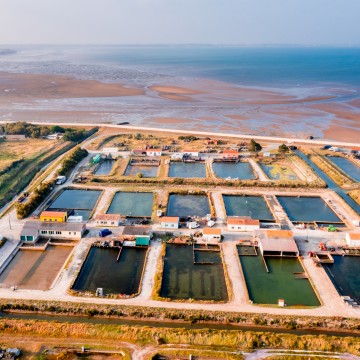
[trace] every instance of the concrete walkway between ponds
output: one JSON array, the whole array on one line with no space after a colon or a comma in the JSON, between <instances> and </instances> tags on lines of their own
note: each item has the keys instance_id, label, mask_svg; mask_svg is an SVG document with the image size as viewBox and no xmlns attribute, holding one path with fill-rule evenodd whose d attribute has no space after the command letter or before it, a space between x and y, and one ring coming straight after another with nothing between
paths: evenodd
<instances>
[{"instance_id":1,"label":"concrete walkway between ponds","mask_svg":"<svg viewBox=\"0 0 360 360\"><path fill-rule=\"evenodd\" d=\"M231 283L233 294L233 299L229 302L234 305L240 305L248 303L248 294L246 284L243 275L236 246L237 242L231 241L225 241L221 246L222 248L225 264Z\"/></svg>"},{"instance_id":2,"label":"concrete walkway between ponds","mask_svg":"<svg viewBox=\"0 0 360 360\"><path fill-rule=\"evenodd\" d=\"M145 264L145 268L142 281L141 288L141 292L137 298L140 299L150 299L152 291L154 284L154 279L157 269L158 260L161 252L162 246L162 241L153 241L148 251L147 261Z\"/></svg>"},{"instance_id":3,"label":"concrete walkway between ponds","mask_svg":"<svg viewBox=\"0 0 360 360\"><path fill-rule=\"evenodd\" d=\"M258 179L258 180L263 181L270 181L265 174L257 162L250 158L248 160L257 175Z\"/></svg>"}]
</instances>

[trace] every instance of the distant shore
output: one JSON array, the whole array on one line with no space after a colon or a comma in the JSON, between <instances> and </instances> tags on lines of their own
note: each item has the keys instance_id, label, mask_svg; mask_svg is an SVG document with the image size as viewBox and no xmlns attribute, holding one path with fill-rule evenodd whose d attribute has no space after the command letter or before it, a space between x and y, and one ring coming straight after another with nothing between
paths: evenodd
<instances>
[{"instance_id":1,"label":"distant shore","mask_svg":"<svg viewBox=\"0 0 360 360\"><path fill-rule=\"evenodd\" d=\"M359 108L360 98L352 98L348 101L335 93L291 95L270 90L240 87L218 81L202 79L196 80L174 80L174 83L146 85L140 84L125 86L118 83L106 83L94 80L81 80L70 76L39 74L7 73L1 72L0 77L0 119L4 121L36 121L41 123L104 124L115 124L128 121L131 126L142 128L164 128L183 130L234 134L259 135L274 137L303 139L312 136L329 141L339 141L360 144L360 112Z\"/></svg>"}]
</instances>

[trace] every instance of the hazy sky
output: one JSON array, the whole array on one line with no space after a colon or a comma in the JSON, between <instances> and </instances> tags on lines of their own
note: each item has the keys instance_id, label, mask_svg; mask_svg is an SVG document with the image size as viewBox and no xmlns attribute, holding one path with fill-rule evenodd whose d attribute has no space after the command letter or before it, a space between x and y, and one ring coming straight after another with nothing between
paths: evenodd
<instances>
[{"instance_id":1,"label":"hazy sky","mask_svg":"<svg viewBox=\"0 0 360 360\"><path fill-rule=\"evenodd\" d=\"M360 0L31 0L0 0L0 44L36 44L40 43L57 44L130 44L204 43L225 44L341 44L345 45L360 44Z\"/></svg>"}]
</instances>

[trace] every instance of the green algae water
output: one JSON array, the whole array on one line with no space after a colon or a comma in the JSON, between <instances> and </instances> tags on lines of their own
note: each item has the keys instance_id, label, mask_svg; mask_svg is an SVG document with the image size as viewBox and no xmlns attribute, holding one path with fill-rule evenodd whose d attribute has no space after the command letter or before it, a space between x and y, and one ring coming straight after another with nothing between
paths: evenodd
<instances>
[{"instance_id":1,"label":"green algae water","mask_svg":"<svg viewBox=\"0 0 360 360\"><path fill-rule=\"evenodd\" d=\"M78 276L72 288L78 291L95 293L97 288L103 288L104 294L115 294L132 295L138 292L146 255L147 249L124 247L122 251L118 262L117 259L119 252L119 248L102 248L92 247L89 252Z\"/></svg>"},{"instance_id":2,"label":"green algae water","mask_svg":"<svg viewBox=\"0 0 360 360\"><path fill-rule=\"evenodd\" d=\"M114 197L107 212L107 213L112 214L120 214L124 215L128 217L151 217L152 213L152 209L154 198L154 193L138 192L117 192Z\"/></svg>"},{"instance_id":3,"label":"green algae water","mask_svg":"<svg viewBox=\"0 0 360 360\"><path fill-rule=\"evenodd\" d=\"M278 165L278 164L271 165L259 163L260 166L265 173L268 177L269 179L274 180L298 180L297 176L290 168Z\"/></svg>"},{"instance_id":4,"label":"green algae water","mask_svg":"<svg viewBox=\"0 0 360 360\"><path fill-rule=\"evenodd\" d=\"M186 245L167 245L166 250L166 254L164 260L164 267L162 284L160 293L161 297L175 299L189 299L204 300L227 301L228 297L223 266L219 251L195 251L196 261L195 265L193 261L193 247ZM208 264L200 264L205 261Z\"/></svg>"},{"instance_id":5,"label":"green algae water","mask_svg":"<svg viewBox=\"0 0 360 360\"><path fill-rule=\"evenodd\" d=\"M308 279L297 279L295 273L300 273L304 271L301 264L297 258L269 257L264 257L270 273L267 273L261 256L256 256L240 256L240 259L249 295L250 300L257 304L278 304L278 299L284 299L288 306L319 306L320 303Z\"/></svg>"},{"instance_id":6,"label":"green algae water","mask_svg":"<svg viewBox=\"0 0 360 360\"><path fill-rule=\"evenodd\" d=\"M135 165L131 165L129 164L126 169L124 175L127 176L136 176L136 175L141 173L142 174L144 178L148 178L157 177L158 170L158 166L153 166Z\"/></svg>"},{"instance_id":7,"label":"green algae water","mask_svg":"<svg viewBox=\"0 0 360 360\"><path fill-rule=\"evenodd\" d=\"M262 196L252 196L244 195L246 196L236 195L223 195L223 199L225 206L227 216L249 216L254 219L258 219L262 221L273 221L274 219L267 204L265 200Z\"/></svg>"}]
</instances>

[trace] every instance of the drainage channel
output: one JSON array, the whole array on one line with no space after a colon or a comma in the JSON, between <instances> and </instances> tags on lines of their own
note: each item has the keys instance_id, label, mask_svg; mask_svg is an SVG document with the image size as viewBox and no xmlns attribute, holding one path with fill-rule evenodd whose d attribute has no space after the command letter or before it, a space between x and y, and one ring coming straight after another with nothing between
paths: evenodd
<instances>
[{"instance_id":1,"label":"drainage channel","mask_svg":"<svg viewBox=\"0 0 360 360\"><path fill-rule=\"evenodd\" d=\"M261 326L248 326L225 324L205 323L196 323L169 321L131 320L115 318L93 317L89 317L70 315L51 315L36 313L0 312L0 319L38 320L41 321L53 321L63 323L82 323L91 324L114 325L137 326L145 326L157 328L170 328L174 329L178 328L183 329L202 330L206 329L213 330L252 331L257 332L287 334L302 335L320 335L344 337L353 337L360 338L360 332L335 331L323 329L290 329Z\"/></svg>"}]
</instances>

